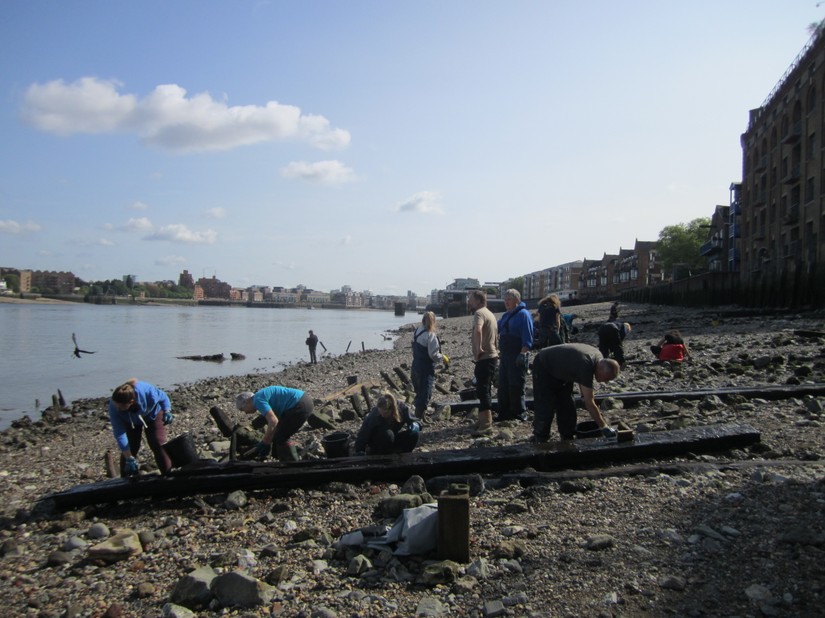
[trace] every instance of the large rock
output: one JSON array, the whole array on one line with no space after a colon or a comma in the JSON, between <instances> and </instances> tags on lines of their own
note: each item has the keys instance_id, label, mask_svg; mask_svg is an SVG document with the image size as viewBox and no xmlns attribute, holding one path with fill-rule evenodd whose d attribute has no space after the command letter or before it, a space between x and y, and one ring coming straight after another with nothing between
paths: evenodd
<instances>
[{"instance_id":1,"label":"large rock","mask_svg":"<svg viewBox=\"0 0 825 618\"><path fill-rule=\"evenodd\" d=\"M265 583L241 572L231 572L216 576L211 585L211 591L220 604L225 607L253 607L268 604L274 596L276 589Z\"/></svg>"},{"instance_id":2,"label":"large rock","mask_svg":"<svg viewBox=\"0 0 825 618\"><path fill-rule=\"evenodd\" d=\"M194 609L207 606L212 598L211 585L217 574L211 567L202 567L189 573L180 579L175 586L170 597L171 603Z\"/></svg>"},{"instance_id":3,"label":"large rock","mask_svg":"<svg viewBox=\"0 0 825 618\"><path fill-rule=\"evenodd\" d=\"M101 560L105 562L115 562L128 559L144 552L138 534L134 531L130 529L116 529L110 538L88 549L88 556L90 559Z\"/></svg>"}]
</instances>

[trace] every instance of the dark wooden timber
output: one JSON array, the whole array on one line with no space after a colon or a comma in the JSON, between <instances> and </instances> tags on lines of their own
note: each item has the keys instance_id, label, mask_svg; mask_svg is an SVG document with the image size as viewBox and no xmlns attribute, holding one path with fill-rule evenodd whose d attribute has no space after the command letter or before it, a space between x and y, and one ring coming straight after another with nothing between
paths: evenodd
<instances>
[{"instance_id":1,"label":"dark wooden timber","mask_svg":"<svg viewBox=\"0 0 825 618\"><path fill-rule=\"evenodd\" d=\"M291 487L317 486L334 481L355 483L367 480L402 482L414 474L429 478L446 475L503 473L531 468L538 471L605 465L610 463L724 450L749 446L759 441L760 433L747 424L723 424L668 431L637 434L632 441L620 443L599 438L549 443L541 445L521 444L499 447L409 453L385 456L362 456L302 461L293 463L238 461L219 463L206 461L173 471L166 477L151 475L130 479L113 479L89 485L83 485L44 497L62 509L135 498L163 498L232 491L238 489L252 490Z\"/></svg>"},{"instance_id":2,"label":"dark wooden timber","mask_svg":"<svg viewBox=\"0 0 825 618\"><path fill-rule=\"evenodd\" d=\"M778 400L809 395L817 396L825 395L825 384L821 383L793 385L788 384L707 389L696 389L688 391L641 391L608 393L596 393L595 398L597 402L609 398L622 401L626 404L635 404L646 400L650 401L657 400L668 402L679 400L695 400L714 395L723 398L734 395L746 398L760 398L770 400ZM461 412L468 411L480 404L477 399L449 403L453 412ZM533 409L533 398L527 398L526 402L529 409ZM493 408L497 410L497 400L493 398Z\"/></svg>"}]
</instances>

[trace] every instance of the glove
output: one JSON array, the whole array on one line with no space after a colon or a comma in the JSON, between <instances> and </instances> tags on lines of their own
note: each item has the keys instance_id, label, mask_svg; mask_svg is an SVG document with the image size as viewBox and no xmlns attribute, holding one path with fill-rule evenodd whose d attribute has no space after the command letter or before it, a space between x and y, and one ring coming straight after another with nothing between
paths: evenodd
<instances>
[{"instance_id":1,"label":"glove","mask_svg":"<svg viewBox=\"0 0 825 618\"><path fill-rule=\"evenodd\" d=\"M516 367L521 370L525 370L528 368L529 360L529 354L525 352L518 355L515 362Z\"/></svg>"},{"instance_id":2,"label":"glove","mask_svg":"<svg viewBox=\"0 0 825 618\"><path fill-rule=\"evenodd\" d=\"M617 434L616 430L615 430L608 426L606 426L601 430L603 436L608 439L616 438Z\"/></svg>"},{"instance_id":3,"label":"glove","mask_svg":"<svg viewBox=\"0 0 825 618\"><path fill-rule=\"evenodd\" d=\"M138 474L138 464L135 457L127 457L124 461L124 469L126 476L134 476Z\"/></svg>"},{"instance_id":4,"label":"glove","mask_svg":"<svg viewBox=\"0 0 825 618\"><path fill-rule=\"evenodd\" d=\"M163 415L162 420L164 425L166 425L171 424L174 420L174 416L169 410L163 412Z\"/></svg>"},{"instance_id":5,"label":"glove","mask_svg":"<svg viewBox=\"0 0 825 618\"><path fill-rule=\"evenodd\" d=\"M442 354L443 361L445 365L449 365L450 364L450 360L448 356L446 354Z\"/></svg>"},{"instance_id":6,"label":"glove","mask_svg":"<svg viewBox=\"0 0 825 618\"><path fill-rule=\"evenodd\" d=\"M266 444L261 441L255 447L256 452L257 456L261 458L265 458L269 456L271 451L272 445L270 444Z\"/></svg>"},{"instance_id":7,"label":"glove","mask_svg":"<svg viewBox=\"0 0 825 618\"><path fill-rule=\"evenodd\" d=\"M412 421L414 422L409 423L408 428L411 433L416 433L420 432L420 428L421 428L420 424L418 422Z\"/></svg>"}]
</instances>

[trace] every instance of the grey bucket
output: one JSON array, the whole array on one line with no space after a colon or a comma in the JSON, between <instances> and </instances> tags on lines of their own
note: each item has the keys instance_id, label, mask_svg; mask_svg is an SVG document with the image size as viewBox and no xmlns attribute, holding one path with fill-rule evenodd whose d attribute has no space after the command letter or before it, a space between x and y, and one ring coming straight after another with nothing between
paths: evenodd
<instances>
[{"instance_id":1,"label":"grey bucket","mask_svg":"<svg viewBox=\"0 0 825 618\"><path fill-rule=\"evenodd\" d=\"M171 440L164 444L163 447L172 462L172 467L182 467L192 463L196 463L199 459L193 440L190 434L186 432Z\"/></svg>"},{"instance_id":2,"label":"grey bucket","mask_svg":"<svg viewBox=\"0 0 825 618\"><path fill-rule=\"evenodd\" d=\"M346 457L349 456L349 440L350 436L347 432L339 431L325 435L322 440L322 445L328 458Z\"/></svg>"}]
</instances>

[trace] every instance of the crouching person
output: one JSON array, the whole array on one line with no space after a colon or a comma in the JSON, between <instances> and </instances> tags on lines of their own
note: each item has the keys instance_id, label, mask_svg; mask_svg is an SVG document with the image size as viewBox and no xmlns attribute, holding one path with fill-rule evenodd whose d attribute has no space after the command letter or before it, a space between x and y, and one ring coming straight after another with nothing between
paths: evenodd
<instances>
[{"instance_id":1,"label":"crouching person","mask_svg":"<svg viewBox=\"0 0 825 618\"><path fill-rule=\"evenodd\" d=\"M411 452L417 445L420 433L420 423L410 412L409 406L402 402L398 402L395 396L390 393L384 393L378 400L376 405L365 418L356 438L354 449L357 455L371 454L373 455L395 453Z\"/></svg>"},{"instance_id":2,"label":"crouching person","mask_svg":"<svg viewBox=\"0 0 825 618\"><path fill-rule=\"evenodd\" d=\"M314 410L313 399L303 391L278 385L273 385L259 390L254 393L248 391L239 394L236 398L236 406L239 410L250 414L257 411L267 421L267 428L263 438L255 447L259 458L264 459L270 455L274 443L276 457L281 461L298 461L299 459L295 445L289 440L303 425Z\"/></svg>"},{"instance_id":3,"label":"crouching person","mask_svg":"<svg viewBox=\"0 0 825 618\"><path fill-rule=\"evenodd\" d=\"M108 405L108 411L114 437L121 453L120 461L121 477L134 476L138 474L138 462L137 457L144 432L147 442L153 454L159 470L163 474L167 474L172 466L171 461L163 447L167 440L166 425L172 422L174 418L169 397L164 391L153 385L133 378L114 389Z\"/></svg>"}]
</instances>

